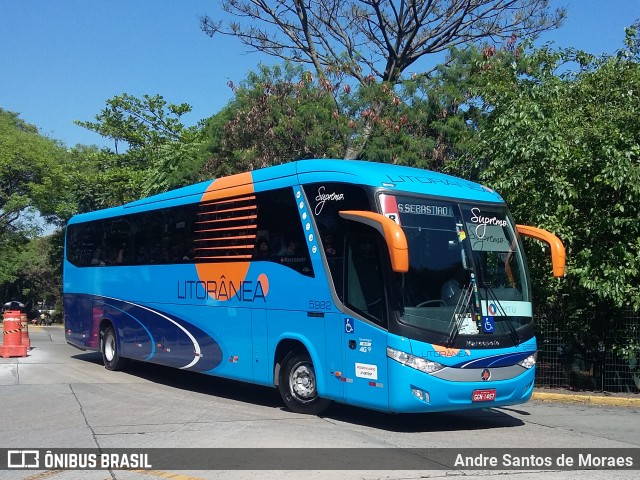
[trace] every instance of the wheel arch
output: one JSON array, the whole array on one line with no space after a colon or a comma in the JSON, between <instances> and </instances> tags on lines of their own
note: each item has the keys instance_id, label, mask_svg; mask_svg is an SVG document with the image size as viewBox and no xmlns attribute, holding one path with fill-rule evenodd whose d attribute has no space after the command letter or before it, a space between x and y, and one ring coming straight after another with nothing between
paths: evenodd
<instances>
[{"instance_id":1,"label":"wheel arch","mask_svg":"<svg viewBox=\"0 0 640 480\"><path fill-rule=\"evenodd\" d=\"M104 317L100 320L99 327L99 331L101 334L105 331L107 327L111 326L117 334L116 327L114 323L110 318Z\"/></svg>"},{"instance_id":2,"label":"wheel arch","mask_svg":"<svg viewBox=\"0 0 640 480\"><path fill-rule=\"evenodd\" d=\"M321 396L325 393L326 383L324 371L320 362L320 358L316 348L307 338L297 335L289 335L278 338L277 346L274 353L273 384L277 387L279 383L279 374L282 362L288 353L294 351L301 351L307 353L311 359L314 367L317 385L318 394Z\"/></svg>"},{"instance_id":3,"label":"wheel arch","mask_svg":"<svg viewBox=\"0 0 640 480\"><path fill-rule=\"evenodd\" d=\"M99 326L99 350L103 349L102 348L102 338L105 331L108 327L113 328L115 335L116 341L116 345L119 352L123 351L122 350L121 339L122 337L121 332L119 332L115 322L111 319L107 317L103 317L100 321Z\"/></svg>"}]
</instances>

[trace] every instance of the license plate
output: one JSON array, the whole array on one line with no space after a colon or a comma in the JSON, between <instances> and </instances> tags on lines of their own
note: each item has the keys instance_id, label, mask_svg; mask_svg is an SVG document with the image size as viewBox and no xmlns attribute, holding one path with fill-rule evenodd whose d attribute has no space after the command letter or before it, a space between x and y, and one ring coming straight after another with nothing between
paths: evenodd
<instances>
[{"instance_id":1,"label":"license plate","mask_svg":"<svg viewBox=\"0 0 640 480\"><path fill-rule=\"evenodd\" d=\"M496 389L484 389L482 390L474 390L472 394L472 401L475 402L493 401L496 397Z\"/></svg>"}]
</instances>

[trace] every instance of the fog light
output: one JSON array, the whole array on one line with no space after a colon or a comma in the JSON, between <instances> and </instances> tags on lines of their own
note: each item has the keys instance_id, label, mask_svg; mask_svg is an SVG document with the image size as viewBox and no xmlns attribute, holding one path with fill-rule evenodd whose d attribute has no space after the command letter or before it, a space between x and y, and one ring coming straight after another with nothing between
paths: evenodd
<instances>
[{"instance_id":1,"label":"fog light","mask_svg":"<svg viewBox=\"0 0 640 480\"><path fill-rule=\"evenodd\" d=\"M420 389L411 386L411 390L414 396L418 399L424 402L428 403L430 402L430 398L429 393Z\"/></svg>"}]
</instances>

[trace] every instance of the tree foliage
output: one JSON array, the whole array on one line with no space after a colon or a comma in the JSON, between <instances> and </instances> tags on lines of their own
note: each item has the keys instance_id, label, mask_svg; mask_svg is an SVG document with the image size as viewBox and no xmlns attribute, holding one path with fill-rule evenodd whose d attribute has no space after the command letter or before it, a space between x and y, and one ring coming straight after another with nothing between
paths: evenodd
<instances>
[{"instance_id":1,"label":"tree foliage","mask_svg":"<svg viewBox=\"0 0 640 480\"><path fill-rule=\"evenodd\" d=\"M480 41L507 39L513 35L530 37L559 25L566 14L562 8L551 12L548 0L408 0L400 2L389 0L308 0L265 1L261 0L222 0L222 8L237 19L226 23L206 15L201 17L201 27L207 35L224 34L235 36L249 48L283 59L310 64L319 77L327 70L338 69L364 85L369 75L375 76L379 81L397 83L405 72L424 56L444 51L453 46Z\"/></svg>"},{"instance_id":2,"label":"tree foliage","mask_svg":"<svg viewBox=\"0 0 640 480\"><path fill-rule=\"evenodd\" d=\"M116 153L118 152L118 142L123 142L131 150L154 148L167 142L179 140L185 129L180 120L181 116L191 111L191 107L185 103L179 105L167 103L161 95L144 95L142 99L125 93L107 100L107 107L97 114L95 122L83 121L74 122L105 137L114 140Z\"/></svg>"},{"instance_id":3,"label":"tree foliage","mask_svg":"<svg viewBox=\"0 0 640 480\"><path fill-rule=\"evenodd\" d=\"M551 10L548 0L410 0L399 2L391 0L308 0L279 0L275 1L253 0L221 0L222 8L235 19L227 23L205 15L201 17L201 29L209 35L223 34L234 36L251 49L292 62L310 66L318 78L331 82L335 76L343 76L366 89L374 82L393 88L407 78L406 72L413 68L413 75L429 75L431 69L420 65L419 60L458 45L490 41L500 41L514 36L531 37L560 25L565 17L564 9ZM362 155L372 134L376 130L375 119L390 116L384 109L387 103L372 101L366 111L372 115L359 117L351 123L360 129L352 136L342 156L348 159L356 159Z\"/></svg>"},{"instance_id":4,"label":"tree foliage","mask_svg":"<svg viewBox=\"0 0 640 480\"><path fill-rule=\"evenodd\" d=\"M319 88L311 75L299 66L287 64L270 68L262 65L257 73L250 72L246 80L238 86L230 83L236 96L223 110L208 121L206 129L209 158L205 171L208 175L217 176L279 164L302 158L336 156L340 155L344 149L341 139L344 132L344 126L336 114L335 99L325 90Z\"/></svg>"},{"instance_id":5,"label":"tree foliage","mask_svg":"<svg viewBox=\"0 0 640 480\"><path fill-rule=\"evenodd\" d=\"M140 169L130 155L124 154L117 154L107 149L90 146L78 145L69 151L72 168L69 174L73 185L73 213L81 213L116 206L144 197L145 169Z\"/></svg>"},{"instance_id":6,"label":"tree foliage","mask_svg":"<svg viewBox=\"0 0 640 480\"><path fill-rule=\"evenodd\" d=\"M55 305L61 303L62 295L62 269L63 229L52 235L43 237L28 237L15 233L5 240L0 249L0 297L2 301L19 300L26 304L34 305L39 302L46 301Z\"/></svg>"},{"instance_id":7,"label":"tree foliage","mask_svg":"<svg viewBox=\"0 0 640 480\"><path fill-rule=\"evenodd\" d=\"M51 220L56 220L58 212L58 195L56 190L65 182L65 149L57 142L39 134L37 128L24 122L17 114L0 109L0 232L19 231L29 227L26 215L30 209L35 209Z\"/></svg>"},{"instance_id":8,"label":"tree foliage","mask_svg":"<svg viewBox=\"0 0 640 480\"><path fill-rule=\"evenodd\" d=\"M177 104L168 103L161 95L144 95L141 99L126 93L107 100L107 107L96 116L96 122L78 121L76 123L114 141L115 151L105 150L87 152L86 148L80 147L84 153L89 153L89 163L93 164L94 175L108 177L95 179L98 185L108 184L115 188L116 192L104 206L111 206L133 199L185 185L193 181L197 172L202 165L202 130L201 126L187 127L180 121L182 116L191 111L191 106L185 103ZM105 201L108 197L97 192ZM87 191L91 191L91 185L87 185ZM122 142L125 148L119 147Z\"/></svg>"},{"instance_id":9,"label":"tree foliage","mask_svg":"<svg viewBox=\"0 0 640 480\"><path fill-rule=\"evenodd\" d=\"M42 226L35 219L36 212L54 224L61 225L69 216L73 200L71 196L68 155L64 147L58 142L41 135L36 127L25 122L16 114L0 109L0 293L4 299L32 300L35 294L49 298L57 298L60 294L61 242L52 242L50 237L36 238ZM56 244L56 254L51 254Z\"/></svg>"},{"instance_id":10,"label":"tree foliage","mask_svg":"<svg viewBox=\"0 0 640 480\"><path fill-rule=\"evenodd\" d=\"M566 281L555 283L548 282L548 260L534 244L528 244L536 284L547 286L537 298L563 304L575 319L585 320L611 307L620 308L628 304L640 310L640 227L637 220L640 213L640 126L637 121L640 110L640 58L637 47L637 29L628 29L627 48L617 55L598 58L571 49L557 51L547 47L537 50L487 51L468 67L483 80L471 88L470 102L482 112L474 125L477 140L472 150L473 156L454 163L457 171L472 176L500 192L511 206L517 222L539 226L556 233L567 245L568 265Z\"/></svg>"},{"instance_id":11,"label":"tree foliage","mask_svg":"<svg viewBox=\"0 0 640 480\"><path fill-rule=\"evenodd\" d=\"M465 120L456 115L459 98L422 76L402 82L401 88L394 89L390 83L373 82L353 87L340 76L332 72L333 83L326 76L318 78L301 66L286 63L282 66L261 67L257 73L250 73L245 81L238 86L230 83L236 96L223 110L208 121L205 132L209 160L203 172L204 177L225 175L304 158L342 158L353 145L361 152L359 156L368 160L432 168L439 168L458 151L465 149L464 143L467 137ZM366 139L361 133L368 128Z\"/></svg>"}]
</instances>

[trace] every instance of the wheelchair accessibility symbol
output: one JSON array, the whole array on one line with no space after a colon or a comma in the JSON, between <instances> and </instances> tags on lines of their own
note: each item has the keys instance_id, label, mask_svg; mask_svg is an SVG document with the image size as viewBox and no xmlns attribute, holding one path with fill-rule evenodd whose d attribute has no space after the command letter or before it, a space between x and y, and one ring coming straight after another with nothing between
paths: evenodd
<instances>
[{"instance_id":1,"label":"wheelchair accessibility symbol","mask_svg":"<svg viewBox=\"0 0 640 480\"><path fill-rule=\"evenodd\" d=\"M351 334L354 333L353 319L349 318L345 318L344 329L345 333Z\"/></svg>"},{"instance_id":2,"label":"wheelchair accessibility symbol","mask_svg":"<svg viewBox=\"0 0 640 480\"><path fill-rule=\"evenodd\" d=\"M486 333L493 333L494 331L494 318L490 316L483 316L482 322L483 326L483 332Z\"/></svg>"}]
</instances>

